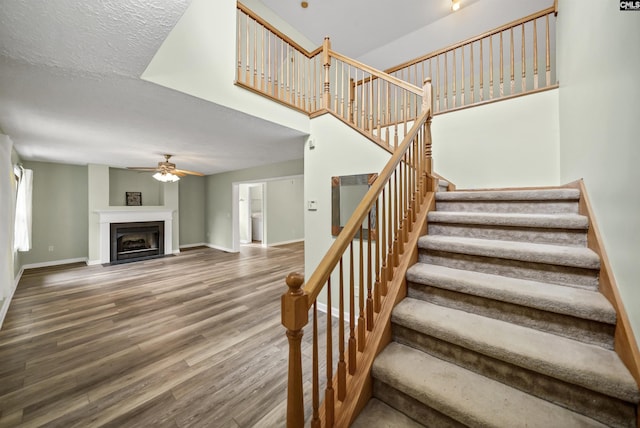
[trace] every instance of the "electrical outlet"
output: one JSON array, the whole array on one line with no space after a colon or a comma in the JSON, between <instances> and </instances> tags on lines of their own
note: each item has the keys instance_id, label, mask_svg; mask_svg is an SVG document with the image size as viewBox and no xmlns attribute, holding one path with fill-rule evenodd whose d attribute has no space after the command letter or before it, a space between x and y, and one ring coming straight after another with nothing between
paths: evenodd
<instances>
[{"instance_id":1,"label":"electrical outlet","mask_svg":"<svg viewBox=\"0 0 640 428\"><path fill-rule=\"evenodd\" d=\"M53 245L49 245L48 250L49 252L53 252L54 251L54 247Z\"/></svg>"}]
</instances>

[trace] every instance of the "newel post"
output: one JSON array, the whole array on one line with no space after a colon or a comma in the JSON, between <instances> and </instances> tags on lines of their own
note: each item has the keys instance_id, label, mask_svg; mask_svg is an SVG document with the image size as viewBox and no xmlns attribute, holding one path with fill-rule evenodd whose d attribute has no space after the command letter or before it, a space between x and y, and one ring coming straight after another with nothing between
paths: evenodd
<instances>
[{"instance_id":1,"label":"newel post","mask_svg":"<svg viewBox=\"0 0 640 428\"><path fill-rule=\"evenodd\" d=\"M424 137L425 145L425 173L431 175L433 171L432 148L431 125L433 114L433 90L430 76L424 80L423 88L422 107L422 111L428 113L427 120L425 126L425 139ZM435 191L435 183L431 183L431 179L425 176L427 185L427 191Z\"/></svg>"},{"instance_id":2,"label":"newel post","mask_svg":"<svg viewBox=\"0 0 640 428\"><path fill-rule=\"evenodd\" d=\"M287 428L296 428L304 426L304 413L302 371L301 341L303 336L303 328L308 322L308 314L307 295L301 288L304 281L303 275L294 271L286 277L286 283L289 291L282 295L281 302L282 323L287 330L286 333L289 345L289 358L287 396Z\"/></svg>"},{"instance_id":3,"label":"newel post","mask_svg":"<svg viewBox=\"0 0 640 428\"><path fill-rule=\"evenodd\" d=\"M322 59L324 70L323 100L323 106L326 110L330 108L330 103L331 99L330 94L330 70L331 60L329 52L331 45L329 37L325 37L323 43Z\"/></svg>"}]
</instances>

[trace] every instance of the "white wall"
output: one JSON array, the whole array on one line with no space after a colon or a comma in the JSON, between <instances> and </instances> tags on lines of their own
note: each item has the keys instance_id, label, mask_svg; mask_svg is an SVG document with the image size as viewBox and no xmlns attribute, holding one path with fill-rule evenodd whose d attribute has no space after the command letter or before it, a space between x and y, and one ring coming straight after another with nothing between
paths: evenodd
<instances>
[{"instance_id":1,"label":"white wall","mask_svg":"<svg viewBox=\"0 0 640 428\"><path fill-rule=\"evenodd\" d=\"M559 171L559 138L558 89L544 92L434 116L432 127L434 171L453 182L459 188L480 188L561 185Z\"/></svg>"},{"instance_id":2,"label":"white wall","mask_svg":"<svg viewBox=\"0 0 640 428\"><path fill-rule=\"evenodd\" d=\"M14 199L12 187L14 185L13 170L11 163L12 142L6 135L0 134L0 171L3 171L0 175L0 281L0 301L9 297L14 287L13 245L14 223ZM0 316L0 325L1 325L3 316ZM3 306L0 302L0 311Z\"/></svg>"},{"instance_id":3,"label":"white wall","mask_svg":"<svg viewBox=\"0 0 640 428\"><path fill-rule=\"evenodd\" d=\"M560 0L558 20L558 56L560 91L560 162L561 180L567 182L583 177L623 301L633 327L636 339L640 339L640 265L638 261L640 237L640 169L637 165L640 154L638 115L640 108L640 84L638 78L640 67L640 12L618 11L618 2L595 0L572 1Z\"/></svg>"},{"instance_id":4,"label":"white wall","mask_svg":"<svg viewBox=\"0 0 640 428\"><path fill-rule=\"evenodd\" d=\"M379 173L389 160L390 154L328 113L311 120L311 138L314 142L316 148L310 150L308 141L305 145L304 169L305 173L305 201L313 200L317 201L317 211L305 210L305 278L310 276L335 239L331 233L331 177L335 176L374 173Z\"/></svg>"}]
</instances>

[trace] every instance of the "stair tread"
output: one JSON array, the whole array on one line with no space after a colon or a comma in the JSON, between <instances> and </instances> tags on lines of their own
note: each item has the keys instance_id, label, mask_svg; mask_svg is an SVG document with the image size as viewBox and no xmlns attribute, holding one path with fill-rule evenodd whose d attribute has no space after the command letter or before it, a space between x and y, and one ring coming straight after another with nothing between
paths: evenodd
<instances>
[{"instance_id":1,"label":"stair tread","mask_svg":"<svg viewBox=\"0 0 640 428\"><path fill-rule=\"evenodd\" d=\"M420 428L425 427L402 413L381 401L375 398L371 398L365 407L351 426L351 428L394 428L398 427L409 428Z\"/></svg>"},{"instance_id":2,"label":"stair tread","mask_svg":"<svg viewBox=\"0 0 640 428\"><path fill-rule=\"evenodd\" d=\"M535 201L546 201L557 200L579 201L580 193L578 189L537 189L535 190L495 190L461 191L457 190L436 195L436 201Z\"/></svg>"},{"instance_id":3,"label":"stair tread","mask_svg":"<svg viewBox=\"0 0 640 428\"><path fill-rule=\"evenodd\" d=\"M630 402L639 402L640 394L633 378L614 351L533 329L463 311L440 306L420 300L405 298L394 310L391 321L418 331L515 365Z\"/></svg>"},{"instance_id":4,"label":"stair tread","mask_svg":"<svg viewBox=\"0 0 640 428\"><path fill-rule=\"evenodd\" d=\"M600 269L600 260L597 254L588 248L536 243L498 240L436 235L426 235L419 238L418 245L420 249L437 250L473 255L547 264L590 269Z\"/></svg>"},{"instance_id":5,"label":"stair tread","mask_svg":"<svg viewBox=\"0 0 640 428\"><path fill-rule=\"evenodd\" d=\"M407 270L407 279L412 282L429 285L440 288L534 308L547 311L615 325L616 319L616 314L615 310L608 300L599 292L535 281L508 277L479 272L456 269L443 266L421 263L417 263Z\"/></svg>"},{"instance_id":6,"label":"stair tread","mask_svg":"<svg viewBox=\"0 0 640 428\"><path fill-rule=\"evenodd\" d=\"M589 418L520 391L412 348L392 342L381 353L376 359L373 370L373 376L435 409L469 426L502 427L548 427L552 426L573 427L605 427L601 424Z\"/></svg>"},{"instance_id":7,"label":"stair tread","mask_svg":"<svg viewBox=\"0 0 640 428\"><path fill-rule=\"evenodd\" d=\"M437 211L433 211L428 214L428 221L431 223L449 223L496 226L527 227L558 229L570 229L587 230L588 226L588 220L586 216L574 214L532 214L509 213L475 212Z\"/></svg>"}]
</instances>

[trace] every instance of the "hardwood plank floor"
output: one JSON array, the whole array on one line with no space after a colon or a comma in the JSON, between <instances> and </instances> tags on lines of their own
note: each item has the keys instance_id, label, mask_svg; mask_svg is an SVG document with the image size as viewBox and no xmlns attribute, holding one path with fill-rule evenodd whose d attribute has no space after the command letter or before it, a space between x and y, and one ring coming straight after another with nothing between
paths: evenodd
<instances>
[{"instance_id":1,"label":"hardwood plank floor","mask_svg":"<svg viewBox=\"0 0 640 428\"><path fill-rule=\"evenodd\" d=\"M121 427L272 427L285 425L288 345L280 321L280 296L286 289L284 278L290 271L303 271L304 244L298 243L267 249L254 246L243 247L238 255L205 248L189 249L176 256L113 266L87 266L80 264L27 270L22 277L0 334L0 426ZM305 354L309 353L309 328L305 337Z\"/></svg>"}]
</instances>

